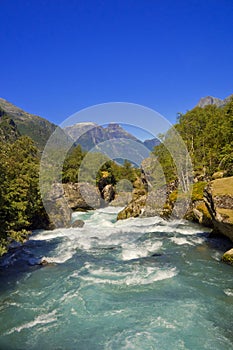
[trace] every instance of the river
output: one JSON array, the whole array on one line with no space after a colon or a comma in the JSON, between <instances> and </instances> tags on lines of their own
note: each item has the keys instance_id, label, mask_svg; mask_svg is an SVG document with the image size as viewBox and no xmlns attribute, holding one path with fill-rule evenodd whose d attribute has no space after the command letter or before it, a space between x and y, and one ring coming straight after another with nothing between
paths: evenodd
<instances>
[{"instance_id":1,"label":"river","mask_svg":"<svg viewBox=\"0 0 233 350\"><path fill-rule=\"evenodd\" d=\"M109 208L83 213L75 213L73 218L85 220L84 228L59 229L52 231L36 231L22 247L11 251L1 260L0 273L0 350L42 350L64 350L135 349L142 350L193 349L228 350L233 348L233 271L231 267L222 263L220 259L223 251L227 249L228 241L208 237L208 230L200 226L184 221L165 221L158 217L148 218L138 218L116 221L117 208ZM43 255L51 264L41 267L33 265Z\"/></svg>"}]
</instances>

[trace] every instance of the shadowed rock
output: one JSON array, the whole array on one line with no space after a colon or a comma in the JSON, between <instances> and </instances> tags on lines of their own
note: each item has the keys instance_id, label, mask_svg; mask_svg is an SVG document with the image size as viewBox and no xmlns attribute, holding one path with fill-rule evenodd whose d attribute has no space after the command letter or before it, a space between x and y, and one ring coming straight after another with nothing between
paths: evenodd
<instances>
[{"instance_id":1,"label":"shadowed rock","mask_svg":"<svg viewBox=\"0 0 233 350\"><path fill-rule=\"evenodd\" d=\"M66 198L68 205L72 210L80 210L78 209L88 210L101 207L100 206L101 202L100 200L101 198L99 190L94 186L88 183L65 183L67 184L63 184L65 199Z\"/></svg>"},{"instance_id":2,"label":"shadowed rock","mask_svg":"<svg viewBox=\"0 0 233 350\"><path fill-rule=\"evenodd\" d=\"M72 227L75 228L82 228L84 225L84 221L82 220L76 220L72 223Z\"/></svg>"}]
</instances>

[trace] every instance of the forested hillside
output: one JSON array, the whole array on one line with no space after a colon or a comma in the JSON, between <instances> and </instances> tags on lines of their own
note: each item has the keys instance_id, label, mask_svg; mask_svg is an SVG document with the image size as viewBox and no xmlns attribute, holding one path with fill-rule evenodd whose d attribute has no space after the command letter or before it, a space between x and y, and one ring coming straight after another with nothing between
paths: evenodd
<instances>
[{"instance_id":1,"label":"forested hillside","mask_svg":"<svg viewBox=\"0 0 233 350\"><path fill-rule=\"evenodd\" d=\"M35 115L26 112L12 104L4 99L0 98L0 118L2 113L7 118L17 127L17 132L22 135L29 136L33 140L40 151L42 151L47 141L52 133L53 133L57 126L45 119Z\"/></svg>"},{"instance_id":2,"label":"forested hillside","mask_svg":"<svg viewBox=\"0 0 233 350\"><path fill-rule=\"evenodd\" d=\"M203 108L199 107L196 107L185 114L180 114L177 123L175 127L182 137L186 145L192 160L194 171L194 177L200 180L205 179L207 180L211 178L215 172L221 171L223 176L229 176L233 175L233 98L223 107L218 107L215 105L208 105ZM166 149L166 144L170 136L169 131L165 137L164 135L164 143L156 147L153 152L158 158L162 166L168 181L176 179L176 171L174 163L169 153Z\"/></svg>"}]
</instances>

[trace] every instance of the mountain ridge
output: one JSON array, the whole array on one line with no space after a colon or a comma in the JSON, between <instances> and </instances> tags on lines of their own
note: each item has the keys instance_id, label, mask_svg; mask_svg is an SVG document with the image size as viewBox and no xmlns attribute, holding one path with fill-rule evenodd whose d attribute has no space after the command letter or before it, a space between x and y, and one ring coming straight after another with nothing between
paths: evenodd
<instances>
[{"instance_id":1,"label":"mountain ridge","mask_svg":"<svg viewBox=\"0 0 233 350\"><path fill-rule=\"evenodd\" d=\"M40 150L43 150L44 147L51 134L54 132L57 126L46 119L33 114L28 113L6 100L0 97L0 105L1 111L3 111L6 117L13 121L20 135L26 135L32 138Z\"/></svg>"},{"instance_id":2,"label":"mountain ridge","mask_svg":"<svg viewBox=\"0 0 233 350\"><path fill-rule=\"evenodd\" d=\"M197 103L196 107L200 107L203 108L208 105L216 105L218 107L222 107L226 105L231 99L232 97L233 99L233 94L230 95L224 99L223 100L219 98L211 96L208 96L200 98L199 102Z\"/></svg>"},{"instance_id":3,"label":"mountain ridge","mask_svg":"<svg viewBox=\"0 0 233 350\"><path fill-rule=\"evenodd\" d=\"M159 144L161 142L156 138L149 140L141 141L135 136L124 129L120 124L112 122L107 125L101 126L95 123L89 122L84 123L77 123L71 126L65 127L64 130L74 141L76 144L80 144L84 150L89 151L100 143L113 139L126 139L134 141L142 144L149 149L152 150L154 146Z\"/></svg>"}]
</instances>

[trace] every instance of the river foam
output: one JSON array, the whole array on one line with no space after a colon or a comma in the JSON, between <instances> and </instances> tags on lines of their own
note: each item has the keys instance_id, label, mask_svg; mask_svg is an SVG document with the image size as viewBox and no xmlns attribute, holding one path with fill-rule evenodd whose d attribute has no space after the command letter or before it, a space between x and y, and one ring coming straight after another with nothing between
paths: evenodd
<instances>
[{"instance_id":1,"label":"river foam","mask_svg":"<svg viewBox=\"0 0 233 350\"><path fill-rule=\"evenodd\" d=\"M117 209L112 207L84 213L76 213L74 217L85 221L83 228L74 228L35 232L26 244L9 253L0 271L4 281L0 286L0 349L16 349L45 350L64 349L69 350L136 349L203 349L230 350L233 341L229 326L232 320L232 275L229 275L230 267L220 262L221 251L217 249L217 245L212 246L201 226L191 224L184 220L166 221L159 218L133 218L116 222ZM26 261L26 271L21 273L16 272L11 281L8 274L12 267ZM39 267L33 266L45 258L49 264Z\"/></svg>"},{"instance_id":2,"label":"river foam","mask_svg":"<svg viewBox=\"0 0 233 350\"><path fill-rule=\"evenodd\" d=\"M38 325L44 325L58 321L57 320L56 311L52 311L52 312L44 314L42 314L38 316L33 320L29 322L23 324L17 327L15 327L9 331L5 333L5 335L9 335L15 332L21 332L22 330L32 328Z\"/></svg>"},{"instance_id":3,"label":"river foam","mask_svg":"<svg viewBox=\"0 0 233 350\"><path fill-rule=\"evenodd\" d=\"M116 222L115 218L116 212L120 208L109 208L101 209L88 213L74 213L74 219L79 219L86 218L84 228L57 229L52 231L44 231L35 233L31 238L31 240L49 241L60 238L60 242L52 256L45 256L50 262L63 263L72 258L79 249L88 251L98 249L122 247L121 258L124 260L130 260L149 256L159 251L162 246L162 241L159 237L166 235L170 236L173 231L171 241L179 245L187 244L192 245L198 243L200 244L204 241L199 238L199 243L197 237L189 238L189 236L195 236L200 232L200 228L194 225L190 228L185 221L179 220L172 222L166 221L158 217L142 218L132 218L125 220L121 220ZM147 242L139 242L139 239L146 234L150 234L159 241L155 242L150 238Z\"/></svg>"}]
</instances>

